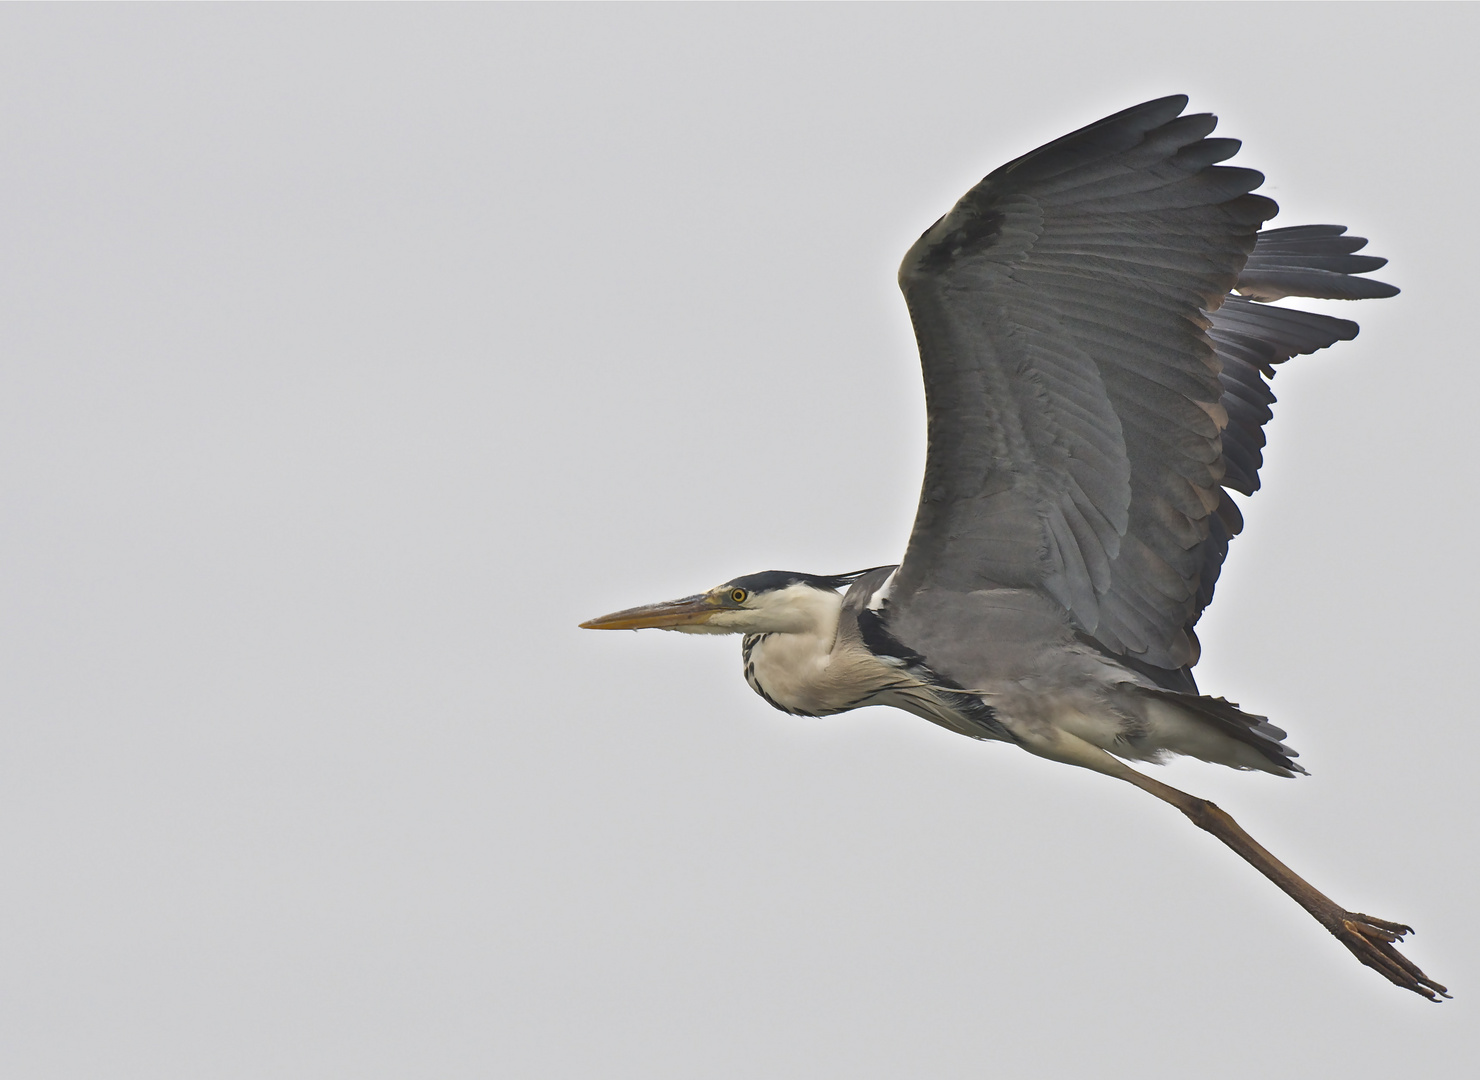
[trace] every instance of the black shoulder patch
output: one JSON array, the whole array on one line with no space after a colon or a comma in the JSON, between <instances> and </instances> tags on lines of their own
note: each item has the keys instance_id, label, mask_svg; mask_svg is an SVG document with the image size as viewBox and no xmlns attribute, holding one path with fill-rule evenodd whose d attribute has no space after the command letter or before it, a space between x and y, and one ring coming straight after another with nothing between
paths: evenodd
<instances>
[{"instance_id":1,"label":"black shoulder patch","mask_svg":"<svg viewBox=\"0 0 1480 1080\"><path fill-rule=\"evenodd\" d=\"M876 610L866 608L858 615L858 623L861 636L865 645L874 655L891 658L910 666L926 664L924 657L901 643L886 629L882 615Z\"/></svg>"},{"instance_id":2,"label":"black shoulder patch","mask_svg":"<svg viewBox=\"0 0 1480 1080\"><path fill-rule=\"evenodd\" d=\"M918 679L932 687L939 700L956 713L979 726L992 737L1011 742L1017 741L1008 729L997 721L995 710L981 698L931 669L923 656L902 643L890 633L883 615L878 611L866 608L858 616L859 630L865 646L875 655L897 662Z\"/></svg>"}]
</instances>

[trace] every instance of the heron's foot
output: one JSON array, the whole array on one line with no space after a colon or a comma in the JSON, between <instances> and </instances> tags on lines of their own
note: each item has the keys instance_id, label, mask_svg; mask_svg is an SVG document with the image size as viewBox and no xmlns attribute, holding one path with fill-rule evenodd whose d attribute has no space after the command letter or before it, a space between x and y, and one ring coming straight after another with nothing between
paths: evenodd
<instances>
[{"instance_id":1,"label":"heron's foot","mask_svg":"<svg viewBox=\"0 0 1480 1080\"><path fill-rule=\"evenodd\" d=\"M1363 964L1376 970L1394 984L1437 1002L1450 996L1445 987L1425 975L1420 968L1401 954L1393 945L1414 931L1410 927L1363 914L1343 911L1338 914L1335 924L1329 926L1330 930L1353 954Z\"/></svg>"}]
</instances>

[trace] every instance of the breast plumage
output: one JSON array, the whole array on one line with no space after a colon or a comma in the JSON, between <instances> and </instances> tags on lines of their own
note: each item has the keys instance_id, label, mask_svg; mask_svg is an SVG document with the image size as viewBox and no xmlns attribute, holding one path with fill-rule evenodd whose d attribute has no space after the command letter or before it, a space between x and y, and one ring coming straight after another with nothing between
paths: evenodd
<instances>
[{"instance_id":1,"label":"breast plumage","mask_svg":"<svg viewBox=\"0 0 1480 1080\"><path fill-rule=\"evenodd\" d=\"M816 634L766 633L745 636L742 647L745 678L752 689L775 708L792 715L821 716L847 711L863 703L859 698L857 685L838 678L834 669L833 640L824 641Z\"/></svg>"}]
</instances>

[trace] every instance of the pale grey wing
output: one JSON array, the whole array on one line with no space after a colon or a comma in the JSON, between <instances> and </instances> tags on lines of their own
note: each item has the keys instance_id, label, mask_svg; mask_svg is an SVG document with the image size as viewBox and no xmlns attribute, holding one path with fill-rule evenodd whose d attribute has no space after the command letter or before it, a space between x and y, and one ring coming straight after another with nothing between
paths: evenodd
<instances>
[{"instance_id":1,"label":"pale grey wing","mask_svg":"<svg viewBox=\"0 0 1480 1080\"><path fill-rule=\"evenodd\" d=\"M1239 149L1235 140L1207 138L1217 122L1209 115L1181 116L1185 96L1145 103L1060 139L990 174L922 237L906 256L899 275L919 342L927 396L929 451L919 510L890 604L902 614L930 603L932 595L1002 587L1039 589L1064 607L1073 625L1117 653L1160 668L1178 669L1196 660L1189 628L1196 616L1211 517L1222 501L1224 392L1207 316L1234 286L1275 203L1249 193L1263 181L1257 171L1217 166Z\"/></svg>"},{"instance_id":2,"label":"pale grey wing","mask_svg":"<svg viewBox=\"0 0 1480 1080\"><path fill-rule=\"evenodd\" d=\"M1358 335L1357 322L1258 302L1293 297L1356 299L1391 297L1400 291L1393 285L1359 276L1386 265L1384 258L1353 254L1366 246L1366 238L1347 235L1344 225L1313 225L1262 231L1236 285L1237 293L1210 315L1209 335L1220 361L1221 404L1229 419L1222 438L1223 487L1250 496L1259 488L1265 425L1271 418L1275 397L1270 385L1276 366L1297 355L1310 353ZM1195 611L1187 626L1188 632L1210 601L1231 539L1244 525L1238 508L1225 490L1200 556L1201 580Z\"/></svg>"}]
</instances>

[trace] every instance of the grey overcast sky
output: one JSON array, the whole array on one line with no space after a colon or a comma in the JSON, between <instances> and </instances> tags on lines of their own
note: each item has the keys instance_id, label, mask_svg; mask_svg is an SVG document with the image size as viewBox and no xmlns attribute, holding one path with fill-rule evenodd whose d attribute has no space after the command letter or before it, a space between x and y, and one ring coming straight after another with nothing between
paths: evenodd
<instances>
[{"instance_id":1,"label":"grey overcast sky","mask_svg":"<svg viewBox=\"0 0 1480 1080\"><path fill-rule=\"evenodd\" d=\"M1476 122L1477 6L149 7L0 7L0 497L0 1074L17 1078L331 1078L1458 1077L1480 1060L1476 672ZM1409 953L1457 995L1438 1008L1383 983L1235 856L1139 791L880 709L809 721L776 714L744 686L735 639L583 633L579 619L772 567L832 573L896 560L904 549L924 455L922 391L894 268L909 243L985 172L1044 141L1140 100L1178 91L1219 116L1292 224L1338 221L1369 237L1403 296L1356 307L1360 339L1282 370L1266 472L1203 631L1202 685L1284 725L1313 775L1292 782L1181 762L1157 775L1219 801L1280 856L1346 905L1417 926Z\"/></svg>"}]
</instances>

